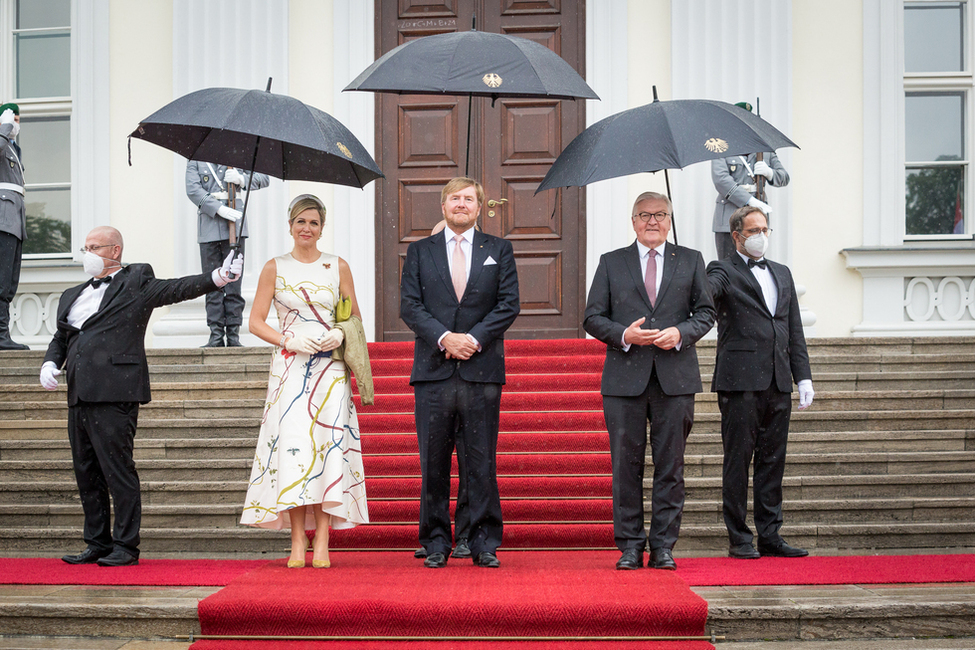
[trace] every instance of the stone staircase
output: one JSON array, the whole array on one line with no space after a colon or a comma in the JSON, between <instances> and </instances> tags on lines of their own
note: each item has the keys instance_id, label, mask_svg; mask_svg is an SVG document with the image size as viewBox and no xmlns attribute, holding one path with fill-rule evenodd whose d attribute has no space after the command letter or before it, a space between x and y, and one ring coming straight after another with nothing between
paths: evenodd
<instances>
[{"instance_id":1,"label":"stone staircase","mask_svg":"<svg viewBox=\"0 0 975 650\"><path fill-rule=\"evenodd\" d=\"M882 339L814 339L809 342L817 397L810 411L793 413L785 488L786 539L818 553L956 549L975 547L975 347L971 338L886 338ZM266 388L270 348L149 351L154 401L142 407L135 452L143 490L142 552L156 556L244 557L264 553L283 554L288 547L287 532L258 530L238 525ZM0 554L52 556L80 548L82 517L67 443L65 391L46 392L36 382L42 351L0 354ZM706 392L698 397L695 426L688 443L685 474L689 489L677 555L724 555L727 543L720 507L721 444L716 396ZM548 359L510 365L505 395L515 400L519 392L558 382L554 367L572 360ZM377 380L377 395L401 394L382 408L412 417L411 392L406 380L409 363L386 358L373 364L401 374ZM575 368L578 409L599 410L598 387L601 360L581 359ZM698 344L706 388L713 368L714 341ZM601 524L610 519L609 492L594 503L594 520ZM364 449L368 450L368 428L363 417Z\"/></svg>"}]
</instances>

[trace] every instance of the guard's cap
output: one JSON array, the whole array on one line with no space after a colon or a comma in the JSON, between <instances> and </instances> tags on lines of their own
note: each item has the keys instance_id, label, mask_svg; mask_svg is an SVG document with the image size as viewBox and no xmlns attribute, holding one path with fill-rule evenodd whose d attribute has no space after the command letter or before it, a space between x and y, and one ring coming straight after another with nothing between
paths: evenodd
<instances>
[{"instance_id":1,"label":"guard's cap","mask_svg":"<svg viewBox=\"0 0 975 650\"><path fill-rule=\"evenodd\" d=\"M745 101L743 101L735 104L735 106L742 108L750 112L752 112L752 106L749 102Z\"/></svg>"},{"instance_id":2,"label":"guard's cap","mask_svg":"<svg viewBox=\"0 0 975 650\"><path fill-rule=\"evenodd\" d=\"M0 105L0 114L1 114L8 109L12 110L15 115L19 115L20 114L19 110L19 106L14 103L11 102Z\"/></svg>"}]
</instances>

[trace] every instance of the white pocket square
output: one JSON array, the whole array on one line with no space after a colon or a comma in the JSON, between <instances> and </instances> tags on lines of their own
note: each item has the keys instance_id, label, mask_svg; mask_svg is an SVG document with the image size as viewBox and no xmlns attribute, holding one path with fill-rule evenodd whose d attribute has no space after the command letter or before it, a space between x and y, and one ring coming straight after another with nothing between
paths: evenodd
<instances>
[{"instance_id":1,"label":"white pocket square","mask_svg":"<svg viewBox=\"0 0 975 650\"><path fill-rule=\"evenodd\" d=\"M493 259L494 258L490 256L484 261L484 266L491 265L495 265L498 263Z\"/></svg>"}]
</instances>

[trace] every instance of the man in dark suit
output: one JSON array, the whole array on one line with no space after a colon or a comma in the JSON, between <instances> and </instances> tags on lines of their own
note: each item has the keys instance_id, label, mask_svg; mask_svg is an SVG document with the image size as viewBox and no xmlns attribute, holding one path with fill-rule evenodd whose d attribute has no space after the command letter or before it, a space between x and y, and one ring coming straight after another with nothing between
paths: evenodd
<instances>
[{"instance_id":1,"label":"man in dark suit","mask_svg":"<svg viewBox=\"0 0 975 650\"><path fill-rule=\"evenodd\" d=\"M494 569L500 565L496 553L502 538L502 517L497 480L496 459L501 393L505 379L503 335L521 311L517 275L511 242L481 232L474 228L485 195L479 182L463 177L450 180L442 190L442 211L447 224L443 233L412 243L408 249L401 279L401 318L415 332L414 361L410 382L415 392L415 413L422 478L419 541L426 551L425 567L445 567L451 546L449 506L451 457L457 440L465 469L459 479L466 482L470 523L468 542L475 565Z\"/></svg>"},{"instance_id":2,"label":"man in dark suit","mask_svg":"<svg viewBox=\"0 0 975 650\"><path fill-rule=\"evenodd\" d=\"M67 373L68 431L75 473L85 517L84 538L88 546L82 553L61 558L69 564L97 563L103 566L138 565L141 515L140 485L132 455L139 405L150 401L150 384L144 341L147 325L154 308L203 295L239 277L243 258L228 256L222 267L210 273L171 280L157 280L148 264L121 265L123 242L118 229L104 226L93 229L85 239L84 268L94 279L64 291L58 304L56 333L50 344L40 374L40 384L49 391L57 388L62 365ZM115 509L114 529L110 528L110 495Z\"/></svg>"},{"instance_id":3,"label":"man in dark suit","mask_svg":"<svg viewBox=\"0 0 975 650\"><path fill-rule=\"evenodd\" d=\"M767 218L759 208L745 205L731 216L730 225L737 252L722 260L712 262L707 269L709 287L717 309L718 339L712 390L718 394L724 455L722 492L724 517L730 540L729 556L742 559L754 559L761 556L802 557L809 553L786 543L779 534L782 523L782 487L791 410L792 382L797 381L800 399L799 409L807 408L813 400L811 373L795 286L788 266L764 259L770 231ZM746 522L748 474L754 456L754 519L758 536L758 550L752 545L753 535Z\"/></svg>"},{"instance_id":4,"label":"man in dark suit","mask_svg":"<svg viewBox=\"0 0 975 650\"><path fill-rule=\"evenodd\" d=\"M649 542L651 568L675 570L672 550L678 538L685 493L683 475L685 441L693 425L695 396L702 388L695 343L712 328L715 313L708 293L703 259L700 252L666 242L672 225L672 204L665 195L645 191L634 203L631 219L637 239L632 245L601 255L590 290L583 324L587 332L608 345L601 386L605 419L609 435L613 474L614 542L623 553L615 568L626 571L643 567L643 551ZM644 527L643 486L648 420L654 469L651 524L648 537Z\"/></svg>"}]
</instances>

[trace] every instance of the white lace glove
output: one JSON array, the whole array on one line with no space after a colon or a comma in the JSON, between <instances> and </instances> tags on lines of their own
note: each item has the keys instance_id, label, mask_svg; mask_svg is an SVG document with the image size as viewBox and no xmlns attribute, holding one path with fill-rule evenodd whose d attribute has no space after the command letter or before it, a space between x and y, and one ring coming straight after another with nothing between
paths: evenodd
<instances>
[{"instance_id":1,"label":"white lace glove","mask_svg":"<svg viewBox=\"0 0 975 650\"><path fill-rule=\"evenodd\" d=\"M754 165L753 170L754 174L763 176L770 181L774 180L774 172L765 161L756 161Z\"/></svg>"},{"instance_id":2,"label":"white lace glove","mask_svg":"<svg viewBox=\"0 0 975 650\"><path fill-rule=\"evenodd\" d=\"M747 205L758 208L760 210L767 216L771 214L771 209L769 205L761 201L754 197L748 199Z\"/></svg>"},{"instance_id":3,"label":"white lace glove","mask_svg":"<svg viewBox=\"0 0 975 650\"><path fill-rule=\"evenodd\" d=\"M320 339L320 347L322 351L329 351L338 348L344 340L344 333L339 327L334 327Z\"/></svg>"},{"instance_id":4,"label":"white lace glove","mask_svg":"<svg viewBox=\"0 0 975 650\"><path fill-rule=\"evenodd\" d=\"M810 406L813 402L814 392L811 380L807 379L798 382L799 402L799 409L802 410Z\"/></svg>"},{"instance_id":5,"label":"white lace glove","mask_svg":"<svg viewBox=\"0 0 975 650\"><path fill-rule=\"evenodd\" d=\"M754 194L756 190L757 189L755 184L741 184L738 186L750 194Z\"/></svg>"},{"instance_id":6,"label":"white lace glove","mask_svg":"<svg viewBox=\"0 0 975 650\"><path fill-rule=\"evenodd\" d=\"M313 355L320 351L319 346L313 339L305 336L296 334L291 337L286 339L284 343L284 348L291 352L299 352L310 355Z\"/></svg>"},{"instance_id":7,"label":"white lace glove","mask_svg":"<svg viewBox=\"0 0 975 650\"><path fill-rule=\"evenodd\" d=\"M235 260L234 257L235 251L231 251L220 268L214 269L212 273L212 279L215 285L220 288L232 282L239 280L241 276L243 267L243 256L238 254Z\"/></svg>"},{"instance_id":8,"label":"white lace glove","mask_svg":"<svg viewBox=\"0 0 975 650\"><path fill-rule=\"evenodd\" d=\"M40 372L40 383L42 387L49 391L57 390L59 384L56 378L61 374L61 370L59 370L54 362L48 361L42 365Z\"/></svg>"},{"instance_id":9,"label":"white lace glove","mask_svg":"<svg viewBox=\"0 0 975 650\"><path fill-rule=\"evenodd\" d=\"M217 210L217 215L231 222L236 223L242 218L242 213L239 211L222 204Z\"/></svg>"},{"instance_id":10,"label":"white lace glove","mask_svg":"<svg viewBox=\"0 0 975 650\"><path fill-rule=\"evenodd\" d=\"M229 197L227 192L213 192L209 195L219 201L227 201Z\"/></svg>"},{"instance_id":11,"label":"white lace glove","mask_svg":"<svg viewBox=\"0 0 975 650\"><path fill-rule=\"evenodd\" d=\"M246 183L245 177L235 168L231 167L226 170L223 178L224 182L234 184L240 187L244 187Z\"/></svg>"}]
</instances>

